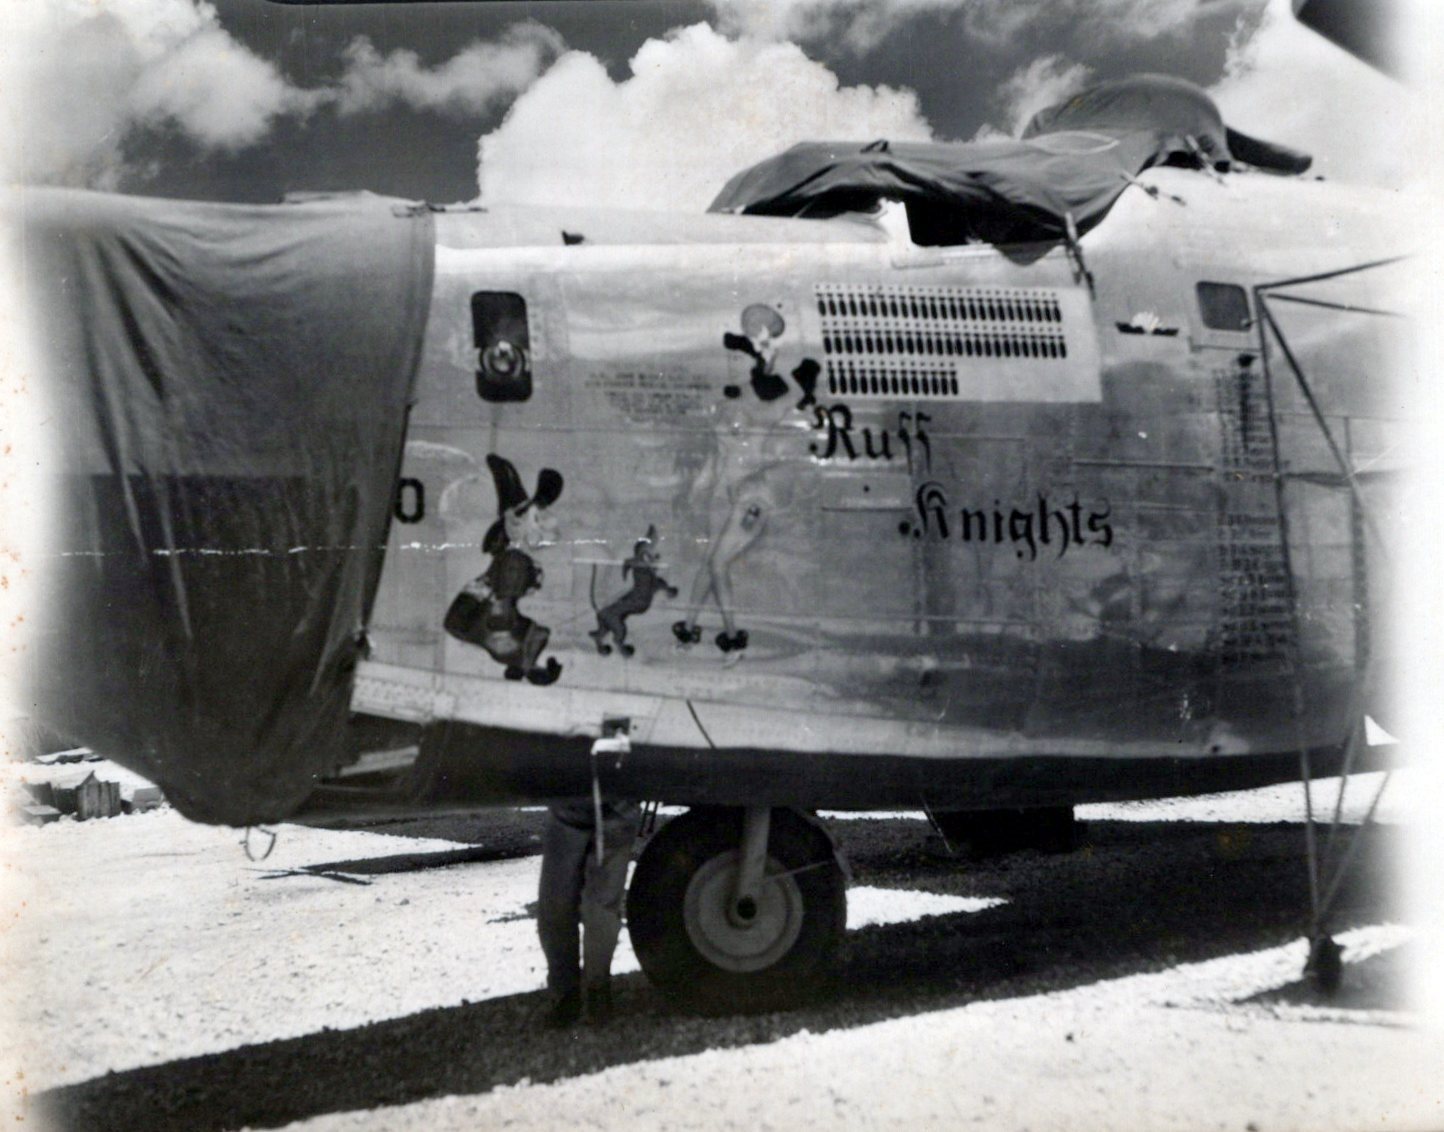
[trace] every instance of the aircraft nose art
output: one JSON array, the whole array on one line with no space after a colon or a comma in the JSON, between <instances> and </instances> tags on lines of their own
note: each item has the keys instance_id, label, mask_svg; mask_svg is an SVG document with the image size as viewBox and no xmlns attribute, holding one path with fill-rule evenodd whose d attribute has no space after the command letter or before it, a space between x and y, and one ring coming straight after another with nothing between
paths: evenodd
<instances>
[{"instance_id":1,"label":"aircraft nose art","mask_svg":"<svg viewBox=\"0 0 1444 1132\"><path fill-rule=\"evenodd\" d=\"M5 208L25 238L24 292L35 349L43 355L45 409L62 423L46 468L51 503L29 701L46 724L149 777L191 819L239 825L277 819L295 808L330 764L347 712L361 625L375 586L432 277L432 220L380 198L357 196L265 207L197 204L64 191L29 190Z\"/></svg>"}]
</instances>

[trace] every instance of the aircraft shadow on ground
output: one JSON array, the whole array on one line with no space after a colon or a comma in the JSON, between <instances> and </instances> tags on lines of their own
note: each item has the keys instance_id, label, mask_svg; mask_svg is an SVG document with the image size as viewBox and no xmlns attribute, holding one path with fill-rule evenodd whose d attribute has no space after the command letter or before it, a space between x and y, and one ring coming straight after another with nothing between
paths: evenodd
<instances>
[{"instance_id":1,"label":"aircraft shadow on ground","mask_svg":"<svg viewBox=\"0 0 1444 1132\"><path fill-rule=\"evenodd\" d=\"M938 861L921 850L915 825L909 831L844 829L839 840L855 842L855 882L887 886L895 870L912 887L932 892L1003 896L1009 903L976 913L958 913L849 932L836 975L805 1005L786 1012L710 1019L676 1012L639 974L616 979L617 1015L608 1025L553 1032L540 1027L544 995L527 993L431 1010L349 1029L332 1030L116 1073L37 1095L36 1112L56 1129L215 1129L240 1126L273 1127L329 1112L364 1110L456 1094L476 1094L526 1079L541 1084L628 1063L774 1041L805 1029L815 1033L978 1002L1048 992L1290 942L1307 930L1308 890L1300 827L1092 823L1086 847L1058 857L1026 852L975 864ZM1359 868L1344 886L1333 930L1398 917L1390 878L1396 831L1369 830Z\"/></svg>"}]
</instances>

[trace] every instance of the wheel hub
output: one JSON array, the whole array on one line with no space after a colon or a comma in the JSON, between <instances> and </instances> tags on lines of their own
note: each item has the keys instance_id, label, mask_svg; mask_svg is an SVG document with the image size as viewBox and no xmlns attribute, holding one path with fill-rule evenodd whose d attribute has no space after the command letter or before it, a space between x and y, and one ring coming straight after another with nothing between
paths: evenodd
<instances>
[{"instance_id":1,"label":"wheel hub","mask_svg":"<svg viewBox=\"0 0 1444 1132\"><path fill-rule=\"evenodd\" d=\"M684 924L693 946L709 962L722 969L740 973L761 971L780 961L797 941L803 924L803 896L793 876L767 875L755 894L734 900L735 885L741 854L733 851L715 856L700 867L689 882L684 899ZM770 874L782 872L779 865L769 857L765 871Z\"/></svg>"},{"instance_id":2,"label":"wheel hub","mask_svg":"<svg viewBox=\"0 0 1444 1132\"><path fill-rule=\"evenodd\" d=\"M730 918L735 926L750 926L757 916L758 911L756 899L750 896L739 899L732 908Z\"/></svg>"}]
</instances>

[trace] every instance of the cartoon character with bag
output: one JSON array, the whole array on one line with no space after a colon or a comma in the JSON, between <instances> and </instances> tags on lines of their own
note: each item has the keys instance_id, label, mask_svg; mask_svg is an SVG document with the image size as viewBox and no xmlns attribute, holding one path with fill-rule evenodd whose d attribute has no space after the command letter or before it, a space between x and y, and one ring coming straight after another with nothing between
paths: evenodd
<instances>
[{"instance_id":1,"label":"cartoon character with bag","mask_svg":"<svg viewBox=\"0 0 1444 1132\"><path fill-rule=\"evenodd\" d=\"M554 657L539 665L540 655L549 641L550 630L519 611L519 599L541 588L544 571L525 551L540 546L550 533L545 511L560 497L564 479L555 469L543 468L539 473L536 489L529 498L512 463L491 453L487 460L497 491L499 515L482 540L482 553L492 556L487 568L458 594L447 611L443 626L451 636L482 648L505 667L504 677L540 685L555 683L563 668Z\"/></svg>"}]
</instances>

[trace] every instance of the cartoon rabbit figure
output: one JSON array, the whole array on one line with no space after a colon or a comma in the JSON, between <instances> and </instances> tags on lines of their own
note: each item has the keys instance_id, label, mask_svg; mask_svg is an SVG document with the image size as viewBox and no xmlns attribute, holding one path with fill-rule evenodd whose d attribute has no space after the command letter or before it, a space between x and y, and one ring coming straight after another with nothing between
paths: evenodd
<instances>
[{"instance_id":1,"label":"cartoon rabbit figure","mask_svg":"<svg viewBox=\"0 0 1444 1132\"><path fill-rule=\"evenodd\" d=\"M626 643L626 618L649 611L656 592L661 591L674 598L680 592L657 573L655 567L658 557L654 549L657 537L655 527L649 524L646 535L635 543L633 555L622 563L623 578L631 575L633 584L631 589L597 612L598 628L589 633L601 655L610 655L613 649L605 640L611 636L623 657L634 656L634 648Z\"/></svg>"},{"instance_id":2,"label":"cartoon rabbit figure","mask_svg":"<svg viewBox=\"0 0 1444 1132\"><path fill-rule=\"evenodd\" d=\"M543 666L538 662L549 640L550 630L523 614L517 606L521 598L541 588L544 572L526 551L540 546L550 532L545 512L560 497L564 479L555 469L545 468L539 472L536 489L529 498L512 463L492 453L486 458L497 490L499 516L482 539L482 552L492 557L485 571L466 586L454 600L443 623L447 633L482 648L505 667L504 677L544 685L555 682L563 669L554 656Z\"/></svg>"}]
</instances>

